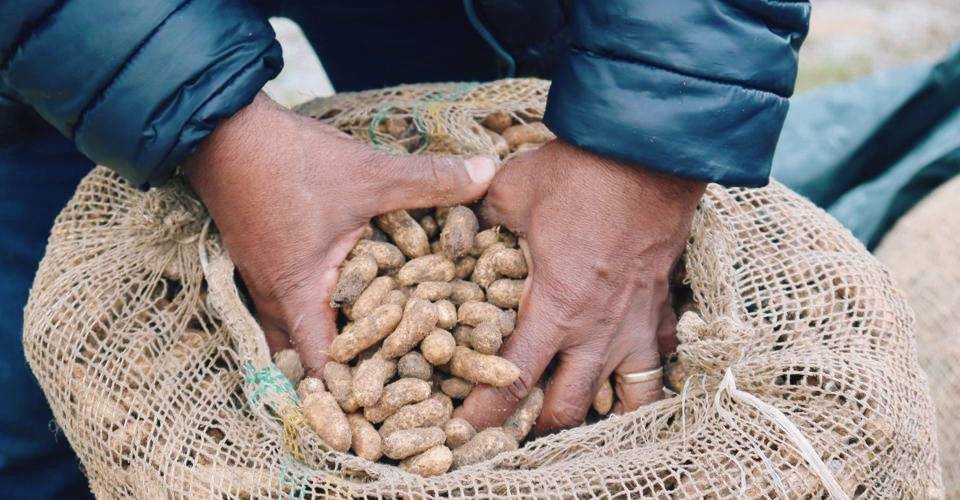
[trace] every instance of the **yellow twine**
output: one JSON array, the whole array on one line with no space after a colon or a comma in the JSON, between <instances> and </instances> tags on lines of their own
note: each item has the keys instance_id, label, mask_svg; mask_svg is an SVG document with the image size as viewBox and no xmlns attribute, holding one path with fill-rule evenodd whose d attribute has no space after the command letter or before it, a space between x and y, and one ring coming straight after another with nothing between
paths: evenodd
<instances>
[{"instance_id":1,"label":"yellow twine","mask_svg":"<svg viewBox=\"0 0 960 500\"><path fill-rule=\"evenodd\" d=\"M446 138L448 135L446 128L443 126L442 113L449 107L448 103L429 103L424 108L424 112L428 119L425 122L428 128L428 134L434 138Z\"/></svg>"},{"instance_id":2,"label":"yellow twine","mask_svg":"<svg viewBox=\"0 0 960 500\"><path fill-rule=\"evenodd\" d=\"M301 410L295 406L290 404L285 404L278 412L280 418L283 425L283 440L284 446L298 462L304 462L303 454L300 446L300 430L304 428L306 424Z\"/></svg>"}]
</instances>

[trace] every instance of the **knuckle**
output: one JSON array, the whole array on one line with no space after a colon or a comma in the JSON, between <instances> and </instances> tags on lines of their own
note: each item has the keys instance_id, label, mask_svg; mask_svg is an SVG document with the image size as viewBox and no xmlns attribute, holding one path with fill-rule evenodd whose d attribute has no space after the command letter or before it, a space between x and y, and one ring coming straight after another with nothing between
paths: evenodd
<instances>
[{"instance_id":1,"label":"knuckle","mask_svg":"<svg viewBox=\"0 0 960 500\"><path fill-rule=\"evenodd\" d=\"M526 397L533 388L536 382L533 379L532 375L528 373L524 373L510 385L497 389L497 390L502 399L511 405L517 405L522 399Z\"/></svg>"},{"instance_id":2,"label":"knuckle","mask_svg":"<svg viewBox=\"0 0 960 500\"><path fill-rule=\"evenodd\" d=\"M539 291L545 301L551 304L551 320L561 331L578 330L587 316L592 314L599 304L590 299L591 295L584 283L573 276L560 279L552 277L546 273L538 277L542 284Z\"/></svg>"},{"instance_id":3,"label":"knuckle","mask_svg":"<svg viewBox=\"0 0 960 500\"><path fill-rule=\"evenodd\" d=\"M605 278L606 273L595 267L584 270L568 272L560 275L546 268L537 278L542 284L540 291L544 299L551 303L554 310L554 323L567 330L582 330L588 326L592 329L600 328L609 329L617 327L629 302L630 294L620 285L613 284L613 280ZM611 277L617 273L609 273Z\"/></svg>"},{"instance_id":4,"label":"knuckle","mask_svg":"<svg viewBox=\"0 0 960 500\"><path fill-rule=\"evenodd\" d=\"M365 186L378 186L382 184L386 177L392 177L395 173L395 162L393 158L380 152L372 148L363 147L352 152L352 160L351 176L356 183Z\"/></svg>"},{"instance_id":5,"label":"knuckle","mask_svg":"<svg viewBox=\"0 0 960 500\"><path fill-rule=\"evenodd\" d=\"M549 409L548 418L555 426L563 428L567 428L576 426L583 422L586 416L587 412L586 408L581 408L577 405L565 400L559 400Z\"/></svg>"},{"instance_id":6,"label":"knuckle","mask_svg":"<svg viewBox=\"0 0 960 500\"><path fill-rule=\"evenodd\" d=\"M457 179L454 167L448 158L433 156L423 157L424 164L421 168L430 175L430 180L437 186L441 187L454 185Z\"/></svg>"},{"instance_id":7,"label":"knuckle","mask_svg":"<svg viewBox=\"0 0 960 500\"><path fill-rule=\"evenodd\" d=\"M306 288L310 278L310 274L305 266L295 263L292 263L279 267L274 274L269 287L268 298L275 301L283 303L293 300L296 297Z\"/></svg>"}]
</instances>

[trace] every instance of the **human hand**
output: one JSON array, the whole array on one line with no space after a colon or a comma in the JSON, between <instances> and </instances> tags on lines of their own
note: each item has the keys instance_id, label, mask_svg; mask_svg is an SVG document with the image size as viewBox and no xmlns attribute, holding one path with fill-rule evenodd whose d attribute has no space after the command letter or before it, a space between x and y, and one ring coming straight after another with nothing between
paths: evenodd
<instances>
[{"instance_id":1,"label":"human hand","mask_svg":"<svg viewBox=\"0 0 960 500\"><path fill-rule=\"evenodd\" d=\"M393 156L363 144L326 125L285 110L260 93L253 103L219 126L185 164L188 179L209 210L255 304L256 313L272 352L292 346L296 349L309 376L319 376L326 361L328 346L336 334L336 312L329 306L339 267L359 238L370 218L397 209L454 205L482 197L496 169L492 161L485 158L461 159L437 156Z\"/></svg>"},{"instance_id":2,"label":"human hand","mask_svg":"<svg viewBox=\"0 0 960 500\"><path fill-rule=\"evenodd\" d=\"M477 386L457 412L479 428L501 425L554 361L554 367L546 383L544 406L535 428L538 434L582 424L601 384L614 372L622 374L651 370L661 365L660 351L670 352L675 346L675 318L669 303L669 276L685 244L695 209L706 184L649 171L612 161L556 140L508 162L494 178L480 212L486 224L503 224L524 238L529 271L516 331L508 338L499 354L520 367L521 377L512 386L501 388ZM629 411L662 397L661 380L615 387L620 404L615 411Z\"/></svg>"}]
</instances>

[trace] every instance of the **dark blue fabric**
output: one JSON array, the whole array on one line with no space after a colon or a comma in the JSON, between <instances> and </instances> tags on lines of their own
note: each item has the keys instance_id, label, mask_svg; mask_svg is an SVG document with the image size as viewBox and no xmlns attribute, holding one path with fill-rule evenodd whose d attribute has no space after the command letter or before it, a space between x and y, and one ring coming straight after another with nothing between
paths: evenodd
<instances>
[{"instance_id":1,"label":"dark blue fabric","mask_svg":"<svg viewBox=\"0 0 960 500\"><path fill-rule=\"evenodd\" d=\"M415 2L399 2L395 0L366 0L362 2L327 1L294 1L273 12L296 21L310 41L337 92L352 91L419 82L492 80L498 78L497 61L493 53L469 23L461 3L454 0L419 0Z\"/></svg>"},{"instance_id":2,"label":"dark blue fabric","mask_svg":"<svg viewBox=\"0 0 960 500\"><path fill-rule=\"evenodd\" d=\"M266 19L245 0L67 0L52 3L46 9L16 6L29 3L10 0L3 3L0 31L19 34L2 37L0 75L6 92L28 104L66 136L72 138L84 155L121 173L135 186L164 181L178 162L185 158L218 123L250 102L266 81L274 77L282 67L280 48Z\"/></svg>"},{"instance_id":3,"label":"dark blue fabric","mask_svg":"<svg viewBox=\"0 0 960 500\"><path fill-rule=\"evenodd\" d=\"M92 498L78 461L62 433L55 434L50 409L23 356L22 343L22 314L39 260L43 254L50 228L56 215L72 194L78 182L91 168L91 162L78 152L72 143L51 129L47 137L11 148L0 148L0 283L0 393L5 394L0 409L0 496L13 499L59 499Z\"/></svg>"},{"instance_id":4,"label":"dark blue fabric","mask_svg":"<svg viewBox=\"0 0 960 500\"><path fill-rule=\"evenodd\" d=\"M676 0L669 2L625 0L588 0L573 2L571 17L571 47L555 71L544 123L562 139L595 152L658 171L731 185L757 186L767 183L772 159L796 77L797 52L807 31L810 9L808 1L758 0Z\"/></svg>"},{"instance_id":5,"label":"dark blue fabric","mask_svg":"<svg viewBox=\"0 0 960 500\"><path fill-rule=\"evenodd\" d=\"M51 223L89 164L64 138L45 137L27 142L10 132L46 129L23 125L23 105L29 106L71 140L89 158L115 169L135 185L160 184L220 121L242 108L281 67L280 52L265 14L287 15L297 21L311 40L338 90L353 90L420 81L487 80L501 76L496 51L474 31L461 3L451 0L340 2L336 1L218 0L0 0L0 143L17 145L0 153L0 287L0 387L9 397L0 408L0 492L11 498L70 498L85 491L75 460L46 428L51 417L22 357L20 324L27 293ZM601 154L660 171L728 184L763 185L795 77L796 50L805 33L810 2L797 0L678 0L671 2L620 0L545 1L477 0L479 19L511 50L521 76L555 77L547 107L547 123L561 138ZM537 27L512 36L521 25Z\"/></svg>"},{"instance_id":6,"label":"dark blue fabric","mask_svg":"<svg viewBox=\"0 0 960 500\"><path fill-rule=\"evenodd\" d=\"M263 14L286 14L299 22L319 53L336 87L347 90L418 81L490 79L498 74L497 56L470 25L462 4L450 0L342 2L303 2L224 0L70 0L0 3L0 91L27 103L74 141L87 156L118 171L135 185L158 184L223 119L245 105L280 68L279 48ZM764 185L796 74L797 50L806 33L810 6L805 0L679 0L668 2L625 0L552 1L466 0L477 8L485 32L498 35L521 69L554 79L545 122L560 138L598 153L655 170L733 185ZM515 36L519 24L535 27Z\"/></svg>"},{"instance_id":7,"label":"dark blue fabric","mask_svg":"<svg viewBox=\"0 0 960 500\"><path fill-rule=\"evenodd\" d=\"M960 44L938 64L925 64L885 72L852 82L818 89L797 97L787 118L773 168L774 177L828 211L869 248L875 247L896 221L927 194L960 172L960 49Z\"/></svg>"}]
</instances>

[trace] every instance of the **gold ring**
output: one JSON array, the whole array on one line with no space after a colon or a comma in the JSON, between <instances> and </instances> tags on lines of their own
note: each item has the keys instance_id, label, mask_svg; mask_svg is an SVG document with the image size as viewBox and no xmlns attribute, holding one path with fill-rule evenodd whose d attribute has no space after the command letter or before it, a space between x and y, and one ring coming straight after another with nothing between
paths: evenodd
<instances>
[{"instance_id":1,"label":"gold ring","mask_svg":"<svg viewBox=\"0 0 960 500\"><path fill-rule=\"evenodd\" d=\"M617 384L626 385L640 383L661 379L663 375L663 369L662 366L651 370L622 374L615 374Z\"/></svg>"}]
</instances>

